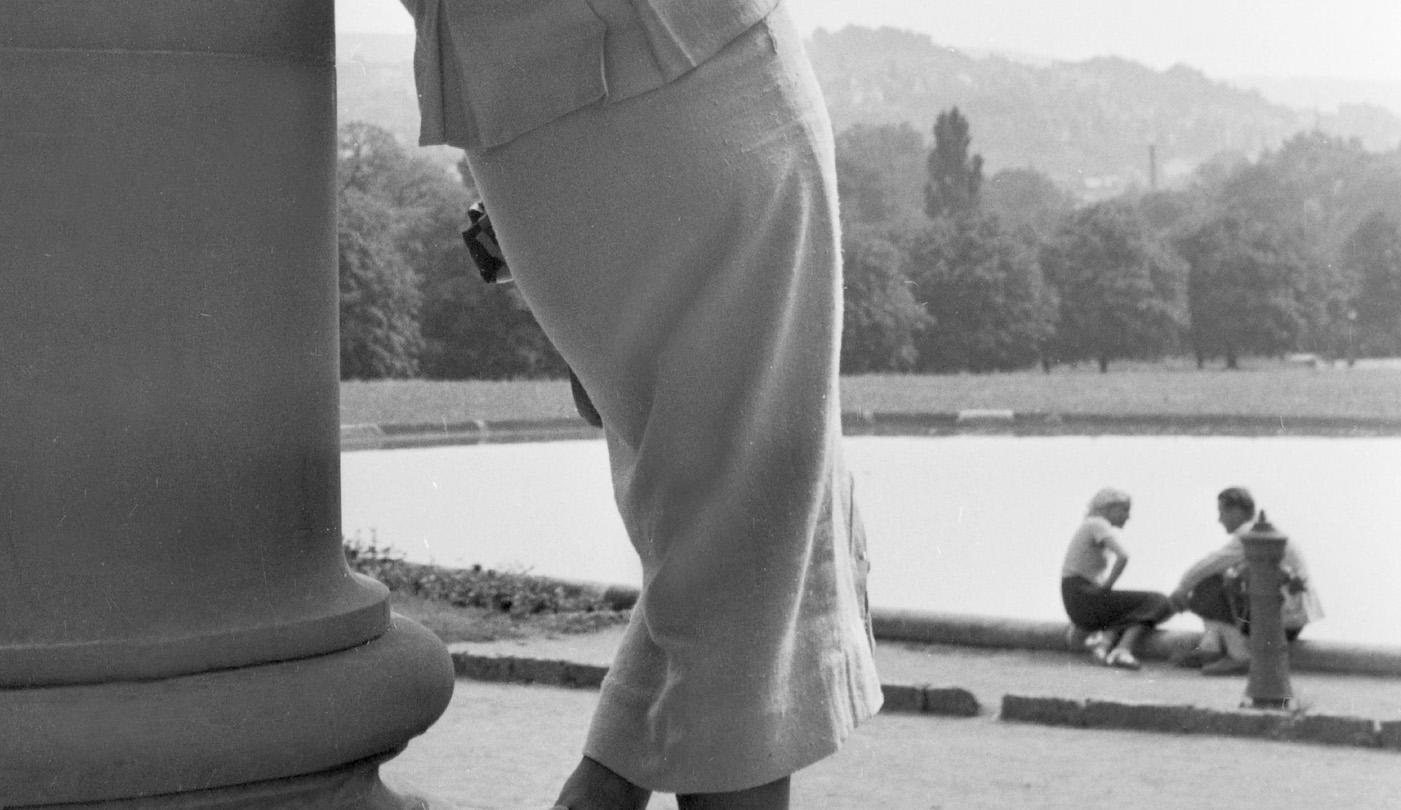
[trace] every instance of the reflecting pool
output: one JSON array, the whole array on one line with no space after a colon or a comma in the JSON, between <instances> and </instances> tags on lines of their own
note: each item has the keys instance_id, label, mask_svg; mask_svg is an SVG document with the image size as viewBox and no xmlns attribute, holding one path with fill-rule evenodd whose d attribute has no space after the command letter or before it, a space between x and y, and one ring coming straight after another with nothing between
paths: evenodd
<instances>
[{"instance_id":1,"label":"reflecting pool","mask_svg":"<svg viewBox=\"0 0 1401 810\"><path fill-rule=\"evenodd\" d=\"M1304 554L1328 616L1306 630L1306 637L1401 646L1401 612L1394 595L1401 580L1401 438L1262 438L1161 436L1033 437L963 435L934 437L848 437L845 442L871 544L871 603L886 607L1061 621L1058 576L1063 551L1092 493L1106 484L1128 489L1136 500L1124 535L1131 559L1119 587L1170 590L1185 567L1226 540L1216 521L1214 494L1227 485L1248 485L1271 520ZM595 440L347 452L341 455L344 533L401 551L408 559L454 566L481 565L576 579L636 584L641 573L613 506L604 444ZM1167 626L1193 630L1197 620L1180 615Z\"/></svg>"}]
</instances>

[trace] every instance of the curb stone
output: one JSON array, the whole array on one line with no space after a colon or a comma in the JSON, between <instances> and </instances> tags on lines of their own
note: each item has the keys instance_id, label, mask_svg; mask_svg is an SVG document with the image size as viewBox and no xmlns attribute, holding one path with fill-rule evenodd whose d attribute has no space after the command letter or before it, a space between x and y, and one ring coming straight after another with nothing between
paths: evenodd
<instances>
[{"instance_id":1,"label":"curb stone","mask_svg":"<svg viewBox=\"0 0 1401 810\"><path fill-rule=\"evenodd\" d=\"M562 660L503 655L482 655L454 650L451 654L455 673L459 677L485 681L526 683L578 688L599 688L609 669L604 666L585 664ZM882 684L884 702L883 711L970 717L980 715L981 707L972 692L956 687L934 687L927 685Z\"/></svg>"},{"instance_id":2,"label":"curb stone","mask_svg":"<svg viewBox=\"0 0 1401 810\"><path fill-rule=\"evenodd\" d=\"M1385 721L1380 724L1379 735L1379 743L1385 748L1401 751L1401 721Z\"/></svg>"},{"instance_id":3,"label":"curb stone","mask_svg":"<svg viewBox=\"0 0 1401 810\"><path fill-rule=\"evenodd\" d=\"M882 713L923 713L925 704L924 685L907 685L882 683L883 704L881 709Z\"/></svg>"},{"instance_id":4,"label":"curb stone","mask_svg":"<svg viewBox=\"0 0 1401 810\"><path fill-rule=\"evenodd\" d=\"M973 717L981 714L981 706L972 692L959 687L928 687L924 691L925 699L924 713L958 717Z\"/></svg>"},{"instance_id":5,"label":"curb stone","mask_svg":"<svg viewBox=\"0 0 1401 810\"><path fill-rule=\"evenodd\" d=\"M1083 710L1084 706L1080 701L1049 697L1030 697L1008 694L1003 697L999 719L1008 721L1025 722L1057 726L1082 727L1086 726Z\"/></svg>"},{"instance_id":6,"label":"curb stone","mask_svg":"<svg viewBox=\"0 0 1401 810\"><path fill-rule=\"evenodd\" d=\"M606 667L561 660L532 658L515 656L479 655L452 651L451 656L456 676L477 680L503 682L534 683L575 688L599 688L607 671Z\"/></svg>"},{"instance_id":7,"label":"curb stone","mask_svg":"<svg viewBox=\"0 0 1401 810\"><path fill-rule=\"evenodd\" d=\"M1401 751L1401 721L1380 722L1366 718L1331 715L1306 715L1283 711L1219 711L1189 705L1101 700L1077 700L1055 697L1008 694L1003 696L998 720L1064 727L1114 729L1185 734L1202 734L1353 747L1378 748ZM457 676L476 680L540 684L572 688L599 688L607 672L607 667L564 660L502 655L481 655L455 650L451 655ZM955 717L973 717L981 714L981 706L972 692L956 686L936 687L926 684L881 684L884 700L883 712L925 714Z\"/></svg>"},{"instance_id":8,"label":"curb stone","mask_svg":"<svg viewBox=\"0 0 1401 810\"><path fill-rule=\"evenodd\" d=\"M955 717L973 717L981 714L981 706L976 698L970 691L957 687L936 687L925 684L908 685L882 683L884 702L881 712L916 713Z\"/></svg>"},{"instance_id":9,"label":"curb stone","mask_svg":"<svg viewBox=\"0 0 1401 810\"><path fill-rule=\"evenodd\" d=\"M1006 721L1081 728L1102 728L1190 734L1205 734L1356 747L1401 749L1401 721L1379 722L1370 719L1330 715L1305 715L1282 711L1220 711L1185 705L1094 700L1081 701L1054 697L1021 696L1009 694L1004 696L999 718Z\"/></svg>"}]
</instances>

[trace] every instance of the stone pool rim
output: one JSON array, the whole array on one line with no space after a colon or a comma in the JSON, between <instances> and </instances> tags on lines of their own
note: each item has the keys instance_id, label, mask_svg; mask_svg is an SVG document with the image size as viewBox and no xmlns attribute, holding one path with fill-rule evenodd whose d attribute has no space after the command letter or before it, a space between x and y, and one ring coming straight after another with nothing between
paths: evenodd
<instances>
[{"instance_id":1,"label":"stone pool rim","mask_svg":"<svg viewBox=\"0 0 1401 810\"><path fill-rule=\"evenodd\" d=\"M1031 436L1163 435L1204 436L1365 438L1401 436L1401 419L1311 416L1123 414L1068 414L979 408L952 412L896 412L850 411L842 415L843 434L850 436L938 436L968 434ZM431 446L597 439L603 432L574 417L519 420L510 419L431 423L364 423L340 425L341 451L396 449Z\"/></svg>"}]
</instances>

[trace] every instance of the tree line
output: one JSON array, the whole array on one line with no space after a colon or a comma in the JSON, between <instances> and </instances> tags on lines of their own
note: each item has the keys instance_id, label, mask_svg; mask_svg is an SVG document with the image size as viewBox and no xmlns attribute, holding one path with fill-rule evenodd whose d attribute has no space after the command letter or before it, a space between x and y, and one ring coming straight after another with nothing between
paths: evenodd
<instances>
[{"instance_id":1,"label":"tree line","mask_svg":"<svg viewBox=\"0 0 1401 810\"><path fill-rule=\"evenodd\" d=\"M1110 199L1080 203L1032 168L1008 169L985 178L969 120L956 107L937 114L930 141L908 124L850 127L836 138L846 292L842 372L994 372L1088 361L1107 371L1113 361L1185 354L1234 367L1242 356L1308 352L1339 358L1401 354L1401 150L1373 154L1354 141L1306 131L1254 159L1225 154L1199 168L1187 188L1134 190ZM384 130L356 122L340 130L339 238L342 377L494 378L560 376L565 367L513 288L485 285L477 278L458 236L475 193L465 164L453 172L409 152Z\"/></svg>"}]
</instances>

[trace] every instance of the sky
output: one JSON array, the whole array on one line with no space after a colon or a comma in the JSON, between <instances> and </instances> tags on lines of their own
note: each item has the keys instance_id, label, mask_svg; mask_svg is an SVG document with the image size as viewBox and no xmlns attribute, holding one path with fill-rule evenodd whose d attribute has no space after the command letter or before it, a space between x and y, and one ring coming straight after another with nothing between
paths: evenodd
<instances>
[{"instance_id":1,"label":"sky","mask_svg":"<svg viewBox=\"0 0 1401 810\"><path fill-rule=\"evenodd\" d=\"M1005 52L1073 61L1099 56L1120 56L1160 70L1182 62L1219 79L1242 76L1315 77L1401 81L1401 0L787 0L805 34L820 26L833 31L847 25L898 27L927 34L938 44L971 50ZM348 32L412 32L411 21L397 0L336 0L339 29Z\"/></svg>"}]
</instances>

